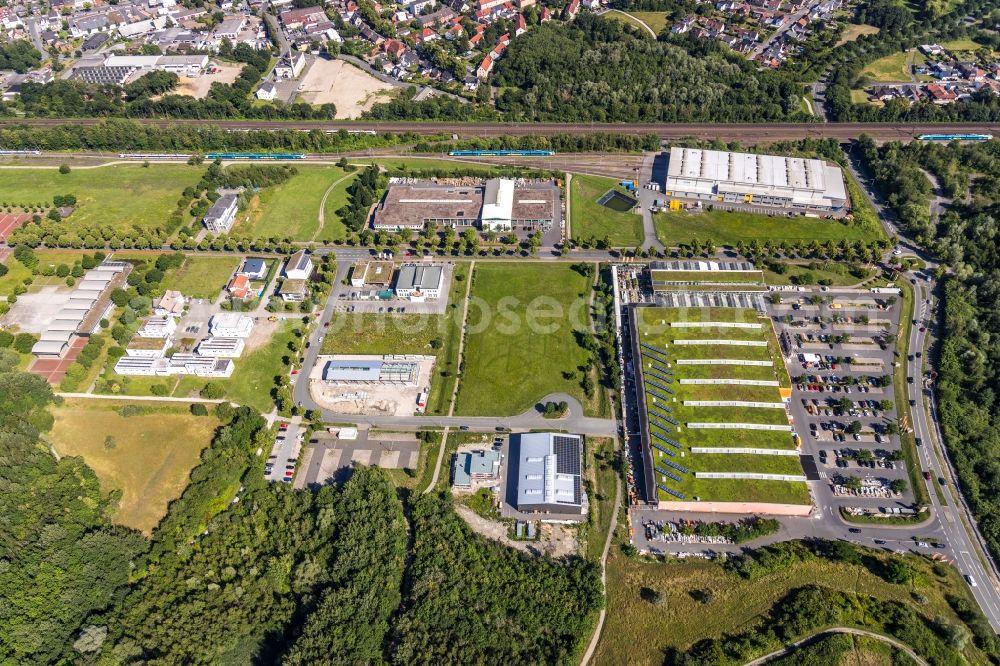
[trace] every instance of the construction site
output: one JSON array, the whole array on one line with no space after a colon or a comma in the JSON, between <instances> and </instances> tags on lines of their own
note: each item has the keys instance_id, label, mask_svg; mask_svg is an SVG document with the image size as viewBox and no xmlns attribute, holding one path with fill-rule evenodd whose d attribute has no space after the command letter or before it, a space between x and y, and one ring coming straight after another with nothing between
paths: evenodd
<instances>
[{"instance_id":1,"label":"construction site","mask_svg":"<svg viewBox=\"0 0 1000 666\"><path fill-rule=\"evenodd\" d=\"M331 412L347 415L392 416L410 416L424 412L436 357L419 355L320 355L309 377L310 392L313 398L322 408Z\"/></svg>"}]
</instances>

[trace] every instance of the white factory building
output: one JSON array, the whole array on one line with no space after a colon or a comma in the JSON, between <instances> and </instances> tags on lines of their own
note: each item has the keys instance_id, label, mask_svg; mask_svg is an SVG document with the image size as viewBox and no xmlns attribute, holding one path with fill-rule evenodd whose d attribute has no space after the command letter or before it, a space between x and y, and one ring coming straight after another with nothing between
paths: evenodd
<instances>
[{"instance_id":1,"label":"white factory building","mask_svg":"<svg viewBox=\"0 0 1000 666\"><path fill-rule=\"evenodd\" d=\"M128 356L120 357L115 366L115 372L120 375L151 376L193 375L201 377L209 377L226 378L232 376L235 366L232 360L227 358L213 358L183 353L179 353L169 358L159 358Z\"/></svg>"},{"instance_id":2,"label":"white factory building","mask_svg":"<svg viewBox=\"0 0 1000 666\"><path fill-rule=\"evenodd\" d=\"M671 147L664 193L668 196L712 202L737 203L805 210L828 211L840 211L848 205L846 186L840 167L817 159L729 152L691 148Z\"/></svg>"}]
</instances>

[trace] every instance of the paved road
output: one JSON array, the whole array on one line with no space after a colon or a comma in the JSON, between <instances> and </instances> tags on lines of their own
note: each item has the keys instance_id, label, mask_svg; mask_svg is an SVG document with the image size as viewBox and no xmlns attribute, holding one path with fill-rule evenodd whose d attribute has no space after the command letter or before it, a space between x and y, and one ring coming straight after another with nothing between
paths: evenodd
<instances>
[{"instance_id":1,"label":"paved road","mask_svg":"<svg viewBox=\"0 0 1000 666\"><path fill-rule=\"evenodd\" d=\"M777 658L791 653L801 647L809 644L825 636L833 634L847 634L867 637L884 642L903 651L914 661L921 666L929 666L928 662L914 652L912 648L891 637L865 630L846 627L832 627L788 645L781 649L749 662L744 666L761 666Z\"/></svg>"},{"instance_id":2,"label":"paved road","mask_svg":"<svg viewBox=\"0 0 1000 666\"><path fill-rule=\"evenodd\" d=\"M753 49L749 56L752 59L756 59L772 44L782 37L794 25L801 19L810 13L814 7L820 4L824 0L814 0L797 12L787 17L784 23L766 40Z\"/></svg>"},{"instance_id":3,"label":"paved road","mask_svg":"<svg viewBox=\"0 0 1000 666\"><path fill-rule=\"evenodd\" d=\"M85 393L75 393L57 392L54 394L62 398L130 401L165 402L215 404L223 402L221 399L209 399L197 397L178 397L144 396L120 395L112 395Z\"/></svg>"},{"instance_id":4,"label":"paved road","mask_svg":"<svg viewBox=\"0 0 1000 666\"><path fill-rule=\"evenodd\" d=\"M500 122L482 123L378 121L290 121L177 119L136 119L131 122L162 127L189 125L218 127L237 130L255 129L346 130L371 130L391 133L408 132L427 135L454 134L464 137L526 136L568 134L574 135L608 133L642 136L653 134L665 139L693 138L710 140L739 141L745 144L765 143L806 138L835 138L841 140L855 139L865 132L879 140L909 141L923 133L1000 133L1000 123L804 123L731 124L711 123L642 123L622 124L600 123L554 123ZM0 118L0 125L65 126L76 127L103 123L106 119L94 118L52 119L48 118Z\"/></svg>"}]
</instances>

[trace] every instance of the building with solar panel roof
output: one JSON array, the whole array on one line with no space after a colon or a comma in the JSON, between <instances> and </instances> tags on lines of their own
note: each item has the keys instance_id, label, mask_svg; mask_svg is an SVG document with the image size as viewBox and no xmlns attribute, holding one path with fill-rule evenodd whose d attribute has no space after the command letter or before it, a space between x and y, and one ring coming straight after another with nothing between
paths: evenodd
<instances>
[{"instance_id":1,"label":"building with solar panel roof","mask_svg":"<svg viewBox=\"0 0 1000 666\"><path fill-rule=\"evenodd\" d=\"M511 470L515 477L515 494L512 503L519 511L585 515L587 508L587 500L582 481L583 453L583 440L582 436L557 433L526 433L511 437L510 459L517 467Z\"/></svg>"}]
</instances>

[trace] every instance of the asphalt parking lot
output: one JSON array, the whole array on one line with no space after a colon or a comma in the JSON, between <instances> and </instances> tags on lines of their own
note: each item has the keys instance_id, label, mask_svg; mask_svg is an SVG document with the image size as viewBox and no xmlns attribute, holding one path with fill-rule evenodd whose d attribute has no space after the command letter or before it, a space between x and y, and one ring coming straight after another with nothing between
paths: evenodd
<instances>
[{"instance_id":1,"label":"asphalt parking lot","mask_svg":"<svg viewBox=\"0 0 1000 666\"><path fill-rule=\"evenodd\" d=\"M299 418L288 421L278 421L279 430L265 466L265 479L273 482L282 481L291 483L294 479L296 463L301 450L302 438L299 426Z\"/></svg>"},{"instance_id":2,"label":"asphalt parking lot","mask_svg":"<svg viewBox=\"0 0 1000 666\"><path fill-rule=\"evenodd\" d=\"M821 509L827 507L856 507L880 513L904 511L912 507L913 497L900 447L897 411L891 379L896 358L895 349L902 300L887 294L862 294L852 291L813 289L804 292L782 293L781 303L768 306L786 358L793 389L789 412L802 443L803 454L813 458L821 481L813 485Z\"/></svg>"},{"instance_id":3,"label":"asphalt parking lot","mask_svg":"<svg viewBox=\"0 0 1000 666\"><path fill-rule=\"evenodd\" d=\"M416 469L419 459L420 443L415 436L404 434L373 438L368 431L360 430L355 440L339 439L331 433L315 433L311 439L295 484L297 488L345 481L354 465L376 466L388 469Z\"/></svg>"}]
</instances>

